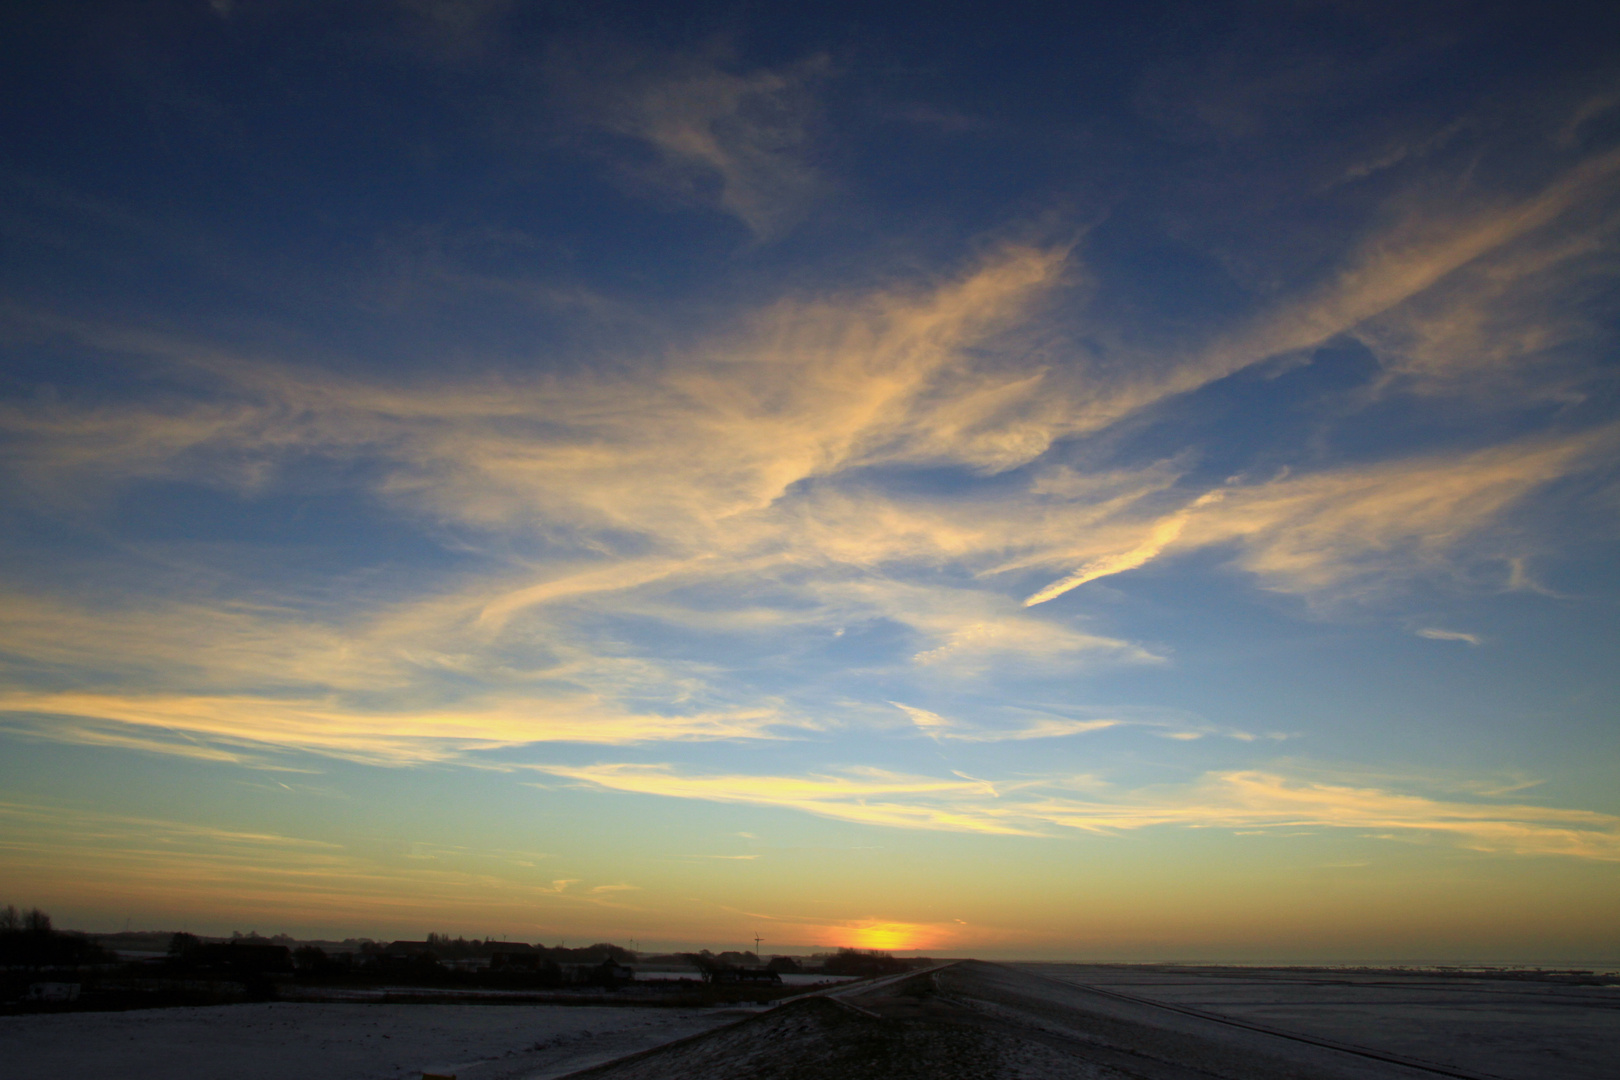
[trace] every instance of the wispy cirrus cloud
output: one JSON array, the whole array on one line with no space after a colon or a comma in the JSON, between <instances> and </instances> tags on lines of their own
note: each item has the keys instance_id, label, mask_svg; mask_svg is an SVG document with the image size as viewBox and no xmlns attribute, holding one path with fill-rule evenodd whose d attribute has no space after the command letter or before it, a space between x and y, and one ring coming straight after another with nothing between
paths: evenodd
<instances>
[{"instance_id":1,"label":"wispy cirrus cloud","mask_svg":"<svg viewBox=\"0 0 1620 1080\"><path fill-rule=\"evenodd\" d=\"M1190 518L1199 508L1218 501L1227 493L1218 488L1201 496L1189 506L1153 523L1144 539L1129 550L1092 559L1071 574L1048 585L1026 598L1024 606L1029 607L1051 600L1087 582L1140 567L1153 560L1181 536Z\"/></svg>"},{"instance_id":2,"label":"wispy cirrus cloud","mask_svg":"<svg viewBox=\"0 0 1620 1080\"><path fill-rule=\"evenodd\" d=\"M1599 464L1618 435L1614 429L1602 428L1560 438L1535 438L1470 453L1431 455L1388 463L1286 477L1259 485L1222 487L1191 500L1186 507L1125 529L1120 551L1094 556L1076 571L1031 594L1025 605L1040 604L1100 577L1137 568L1168 552L1224 545L1236 548L1235 564L1259 576L1270 588L1301 593L1323 592L1368 579L1382 581L1439 564L1461 544L1480 535L1534 489L1582 467ZM1019 568L1031 561L1027 557L1006 568Z\"/></svg>"},{"instance_id":3,"label":"wispy cirrus cloud","mask_svg":"<svg viewBox=\"0 0 1620 1080\"><path fill-rule=\"evenodd\" d=\"M1527 231L1459 268L1433 286L1354 328L1353 335L1372 349L1387 372L1386 386L1426 396L1456 396L1499 407L1531 400L1571 403L1587 396L1594 373L1588 359L1605 337L1603 313L1620 207L1611 199L1598 199L1562 228Z\"/></svg>"},{"instance_id":4,"label":"wispy cirrus cloud","mask_svg":"<svg viewBox=\"0 0 1620 1080\"><path fill-rule=\"evenodd\" d=\"M623 792L794 808L825 816L870 824L1016 835L1034 835L1029 827L967 808L971 796L996 796L996 785L969 778L940 779L900 774L869 767L853 768L843 772L797 776L722 775L683 773L668 765L603 764L579 767L552 765L534 767L547 775Z\"/></svg>"},{"instance_id":5,"label":"wispy cirrus cloud","mask_svg":"<svg viewBox=\"0 0 1620 1080\"><path fill-rule=\"evenodd\" d=\"M55 740L90 745L124 745L128 748L249 763L271 748L302 750L384 765L401 765L458 760L469 751L542 742L620 743L773 738L784 725L781 714L765 706L724 713L629 713L591 695L538 694L526 699L514 695L491 702L465 702L439 709L375 710L328 700L233 695L95 693L81 692L15 693L0 694L0 713L15 714L5 726ZM249 750L243 754L182 740L131 735L130 730L179 734Z\"/></svg>"},{"instance_id":6,"label":"wispy cirrus cloud","mask_svg":"<svg viewBox=\"0 0 1620 1080\"><path fill-rule=\"evenodd\" d=\"M1161 737L1182 741L1192 741L1216 735L1246 742L1287 739L1288 734L1277 732L1261 734L1229 728L1219 728L1192 716L1178 715L1169 710L1108 710L1099 715L1083 716L1061 715L1028 707L1017 707L997 710L997 722L969 722L898 701L889 701L890 705L902 711L918 731L938 740L976 743L1015 742L1066 737L1117 728L1137 728Z\"/></svg>"},{"instance_id":7,"label":"wispy cirrus cloud","mask_svg":"<svg viewBox=\"0 0 1620 1080\"><path fill-rule=\"evenodd\" d=\"M1620 150L1565 158L1535 191L1506 195L1453 178L1434 180L1392 200L1383 222L1361 233L1332 261L1297 285L1276 290L1275 297L1168 364L1142 356L1144 376L1133 386L1116 387L1115 417L1173 394L1184 393L1273 358L1303 355L1346 334L1368 343L1404 389L1469 395L1511 403L1544 372L1526 366L1546 363L1546 347L1561 339L1591 344L1598 336L1583 303L1588 290L1602 291L1607 275L1598 251L1612 251L1615 216L1620 210ZM1555 383L1592 376L1593 368L1588 350ZM1481 373L1492 375L1493 387L1466 380Z\"/></svg>"},{"instance_id":8,"label":"wispy cirrus cloud","mask_svg":"<svg viewBox=\"0 0 1620 1080\"><path fill-rule=\"evenodd\" d=\"M1430 627L1416 630L1416 635L1430 640L1459 641L1475 646L1483 644L1484 639L1479 635L1473 633Z\"/></svg>"},{"instance_id":9,"label":"wispy cirrus cloud","mask_svg":"<svg viewBox=\"0 0 1620 1080\"><path fill-rule=\"evenodd\" d=\"M760 239L770 239L791 228L828 184L810 160L810 126L816 111L813 87L831 68L826 56L815 56L781 67L736 71L720 50L684 55L654 55L604 43L579 43L554 49L548 68L554 90L584 120L610 132L638 141L654 155L651 163L616 162L621 173L638 184L652 186L687 201L712 205L738 219Z\"/></svg>"},{"instance_id":10,"label":"wispy cirrus cloud","mask_svg":"<svg viewBox=\"0 0 1620 1080\"><path fill-rule=\"evenodd\" d=\"M812 533L818 555L865 563L888 558L969 559L989 549L1029 547L1062 530L1119 526L1121 505L1168 482L1163 465L1145 466L1110 486L1066 497L1039 483L1023 497L974 500L900 499L860 488L797 491L810 480L828 481L889 465L939 465L993 474L1035 462L1060 440L1094 431L1154 401L1232 370L1201 359L1149 382L1139 375L1100 377L983 364L974 357L1063 282L1064 252L1015 247L936 288L775 306L732 335L691 351L633 384L584 374L534 382L407 386L370 384L198 352L182 342L92 332L89 339L208 373L216 400L8 410L0 419L23 473L59 487L84 478L192 478L261 484L287 454L377 458L386 470L378 491L383 497L476 526L533 529L544 506L547 533L627 529L682 557L701 557L780 540L787 526ZM1172 513L1123 550L1101 552L1078 572L1084 578L1143 563L1181 538L1188 518ZM1216 348L1248 364L1342 331L1353 321L1286 316L1328 329L1285 345ZM591 571L608 585L625 573L644 580L688 565L679 559ZM1365 485L1357 470L1340 470L1317 481ZM1264 487L1267 496L1306 489L1297 483ZM1450 265L1457 260L1436 254L1425 261Z\"/></svg>"},{"instance_id":11,"label":"wispy cirrus cloud","mask_svg":"<svg viewBox=\"0 0 1620 1080\"><path fill-rule=\"evenodd\" d=\"M1065 251L1009 246L932 288L895 289L774 305L739 326L630 378L581 372L563 377L406 385L371 382L245 359L176 338L60 323L51 329L79 336L89 345L139 354L205 381L197 396L97 407L9 406L0 417L0 429L18 442L17 469L46 483L71 476L192 478L233 485L256 483L290 453L373 458L388 466L381 494L473 525L534 527L537 505L577 527L631 529L674 540L711 538L716 521L768 506L797 482L866 466L910 462L1003 472L1040 456L1069 425L1062 400L1050 400L1040 374L975 364L972 353L1012 327L1063 280Z\"/></svg>"},{"instance_id":12,"label":"wispy cirrus cloud","mask_svg":"<svg viewBox=\"0 0 1620 1080\"><path fill-rule=\"evenodd\" d=\"M1601 197L1620 157L1588 159L1519 203L1392 228L1360 245L1338 272L1183 359L1160 357L1125 367L1016 349L1017 335L1063 293L1078 257L1065 247L1000 246L960 271L927 282L778 302L709 337L610 371L392 382L260 360L170 336L47 319L49 332L167 370L170 389L114 404L60 400L0 407L13 475L43 497L157 481L203 483L249 494L275 487L290 461L362 465L368 495L396 512L521 541L537 554L441 582L410 600L363 598L338 615L301 602L147 600L72 605L34 595L0 619L0 646L39 670L75 670L72 691L44 682L9 695L12 710L72 718L62 732L107 739L115 724L406 761L511 742L753 738L830 719L777 702L744 706L725 666L671 660L650 643L693 631L781 642L863 623L901 628L895 644L863 665L964 680L1031 666L1052 670L1164 661L1156 648L1090 628L1046 603L1087 583L1200 549L1224 549L1267 588L1309 596L1364 592L1465 559L1536 490L1602 461L1614 435L1603 427L1474 449L1298 469L1271 481L1189 489L1179 457L1079 471L1063 450L1232 371L1389 317L1467 268ZM885 482L906 469L949 471L955 488L946 495ZM620 636L627 619L649 628L638 642ZM118 693L83 690L117 673Z\"/></svg>"},{"instance_id":13,"label":"wispy cirrus cloud","mask_svg":"<svg viewBox=\"0 0 1620 1080\"><path fill-rule=\"evenodd\" d=\"M1091 719L1077 719L1054 717L1038 717L1025 726L999 729L976 727L946 718L935 712L898 702L889 702L904 713L920 731L935 738L969 742L995 742L1066 737L1119 726L1123 721L1111 718Z\"/></svg>"},{"instance_id":14,"label":"wispy cirrus cloud","mask_svg":"<svg viewBox=\"0 0 1620 1080\"><path fill-rule=\"evenodd\" d=\"M1079 799L1063 791L1063 782L1028 778L1004 784L963 776L943 780L864 768L802 777L688 773L667 765L600 764L587 767L541 766L542 772L611 790L657 796L772 806L880 826L998 834L1052 835L1066 829L1109 835L1156 827L1255 829L1331 828L1436 838L1479 852L1525 855L1553 855L1601 861L1620 861L1620 817L1586 810L1445 800L1350 784L1296 779L1261 769L1213 773L1190 785L1141 789L1113 799Z\"/></svg>"}]
</instances>

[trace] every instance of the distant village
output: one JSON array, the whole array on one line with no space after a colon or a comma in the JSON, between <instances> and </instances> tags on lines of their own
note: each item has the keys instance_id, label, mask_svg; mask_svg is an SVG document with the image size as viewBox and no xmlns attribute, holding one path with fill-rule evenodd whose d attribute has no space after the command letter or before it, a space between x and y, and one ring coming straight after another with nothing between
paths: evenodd
<instances>
[{"instance_id":1,"label":"distant village","mask_svg":"<svg viewBox=\"0 0 1620 1080\"><path fill-rule=\"evenodd\" d=\"M366 1001L599 1000L603 995L644 1000L648 1004L694 1004L771 1000L839 980L899 973L932 961L848 948L811 956L763 955L755 951L648 953L605 942L574 948L429 933L423 940L300 941L284 934L266 938L255 932L214 939L185 932L86 933L54 929L46 913L0 909L0 1010L21 1011L43 1008L122 1008L145 1005L222 1003L243 1000Z\"/></svg>"}]
</instances>

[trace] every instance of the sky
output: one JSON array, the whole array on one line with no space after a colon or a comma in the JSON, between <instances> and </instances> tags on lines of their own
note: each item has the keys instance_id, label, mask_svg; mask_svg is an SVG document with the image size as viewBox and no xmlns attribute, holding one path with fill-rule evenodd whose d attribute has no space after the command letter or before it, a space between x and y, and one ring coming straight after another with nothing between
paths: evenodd
<instances>
[{"instance_id":1,"label":"sky","mask_svg":"<svg viewBox=\"0 0 1620 1080\"><path fill-rule=\"evenodd\" d=\"M1619 680L1620 8L1556 3L724 4L523 3L517 0L160 0L6 6L0 50L0 901L46 908L61 926L419 938L429 931L534 941L803 951L848 946L953 955L1118 961L1575 963L1620 959Z\"/></svg>"}]
</instances>

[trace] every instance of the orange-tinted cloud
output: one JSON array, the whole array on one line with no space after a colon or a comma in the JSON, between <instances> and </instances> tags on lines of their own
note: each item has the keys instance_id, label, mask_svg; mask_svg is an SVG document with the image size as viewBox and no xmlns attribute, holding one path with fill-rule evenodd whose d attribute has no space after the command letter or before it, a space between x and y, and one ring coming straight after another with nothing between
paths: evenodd
<instances>
[{"instance_id":1,"label":"orange-tinted cloud","mask_svg":"<svg viewBox=\"0 0 1620 1080\"><path fill-rule=\"evenodd\" d=\"M542 772L614 790L669 797L784 807L829 817L891 827L1000 834L1051 835L1056 827L1110 835L1161 826L1245 829L1335 828L1436 837L1482 852L1562 856L1601 861L1620 861L1620 817L1591 811L1513 804L1456 802L1342 783L1293 780L1279 774L1256 770L1211 774L1192 786L1138 790L1113 799L1080 799L1053 789L1055 782L1026 779L1004 785L959 775L950 780L901 775L873 769L797 777L686 773L664 765L602 764L582 767L542 766Z\"/></svg>"}]
</instances>

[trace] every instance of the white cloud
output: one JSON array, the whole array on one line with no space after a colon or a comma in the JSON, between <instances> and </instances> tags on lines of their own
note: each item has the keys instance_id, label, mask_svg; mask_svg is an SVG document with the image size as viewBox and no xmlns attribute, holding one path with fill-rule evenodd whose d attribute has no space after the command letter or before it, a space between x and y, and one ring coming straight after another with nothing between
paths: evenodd
<instances>
[{"instance_id":1,"label":"white cloud","mask_svg":"<svg viewBox=\"0 0 1620 1080\"><path fill-rule=\"evenodd\" d=\"M1460 641L1475 646L1481 645L1484 641L1478 634L1435 628L1423 628L1416 631L1417 636L1433 640Z\"/></svg>"}]
</instances>

